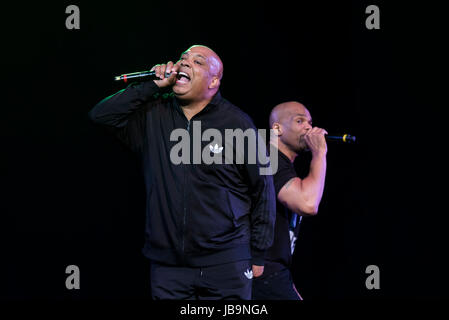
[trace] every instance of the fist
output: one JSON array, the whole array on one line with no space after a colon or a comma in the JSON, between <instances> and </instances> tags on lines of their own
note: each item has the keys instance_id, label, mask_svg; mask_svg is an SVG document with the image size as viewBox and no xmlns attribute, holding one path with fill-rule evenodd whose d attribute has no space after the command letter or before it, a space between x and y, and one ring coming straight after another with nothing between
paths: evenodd
<instances>
[{"instance_id":1,"label":"fist","mask_svg":"<svg viewBox=\"0 0 449 320\"><path fill-rule=\"evenodd\" d=\"M152 67L150 71L155 71L156 75L160 80L153 80L156 84L157 86L161 88L174 85L176 81L177 73L177 72L179 68L179 62L175 64L171 61L170 61L166 64L159 64ZM166 77L166 73L168 73L171 75L168 77Z\"/></svg>"},{"instance_id":2,"label":"fist","mask_svg":"<svg viewBox=\"0 0 449 320\"><path fill-rule=\"evenodd\" d=\"M320 154L324 154L324 156L327 152L327 146L324 134L328 134L326 130L317 127L313 127L312 129L307 132L304 136L304 139L308 147L312 153L313 155Z\"/></svg>"}]
</instances>

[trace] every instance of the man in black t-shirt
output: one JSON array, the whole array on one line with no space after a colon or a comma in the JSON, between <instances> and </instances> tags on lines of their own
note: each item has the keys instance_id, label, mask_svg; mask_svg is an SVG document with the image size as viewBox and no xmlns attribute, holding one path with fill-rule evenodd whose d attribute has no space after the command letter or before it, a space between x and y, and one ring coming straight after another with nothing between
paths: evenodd
<instances>
[{"instance_id":1,"label":"man in black t-shirt","mask_svg":"<svg viewBox=\"0 0 449 320\"><path fill-rule=\"evenodd\" d=\"M278 169L274 176L274 184L277 201L276 206L276 214L275 235L272 247L267 252L264 272L262 276L254 279L252 298L256 300L302 300L293 283L290 270L295 243L299 230L299 226L302 216L311 216L316 215L323 192L326 172L326 159L327 147L324 134L328 134L325 130L317 127L312 127L312 119L308 110L301 104L297 102L288 102L277 105L271 112L269 121L270 127L275 132L278 148ZM295 159L301 150L308 150L313 153L308 176L303 179L298 178L293 165Z\"/></svg>"}]
</instances>

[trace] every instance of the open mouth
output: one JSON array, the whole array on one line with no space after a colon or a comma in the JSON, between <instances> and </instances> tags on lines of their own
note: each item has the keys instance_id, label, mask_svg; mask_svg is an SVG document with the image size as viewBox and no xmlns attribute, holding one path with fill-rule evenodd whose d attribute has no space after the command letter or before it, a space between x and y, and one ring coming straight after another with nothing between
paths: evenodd
<instances>
[{"instance_id":1,"label":"open mouth","mask_svg":"<svg viewBox=\"0 0 449 320\"><path fill-rule=\"evenodd\" d=\"M176 83L187 83L191 81L190 77L187 73L183 72L179 72L177 76L177 80Z\"/></svg>"}]
</instances>

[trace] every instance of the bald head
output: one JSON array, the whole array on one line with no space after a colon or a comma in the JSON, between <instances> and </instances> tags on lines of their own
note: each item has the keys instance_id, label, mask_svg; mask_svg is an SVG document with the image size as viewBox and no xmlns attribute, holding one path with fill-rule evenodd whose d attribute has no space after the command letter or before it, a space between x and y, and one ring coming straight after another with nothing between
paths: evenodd
<instances>
[{"instance_id":1,"label":"bald head","mask_svg":"<svg viewBox=\"0 0 449 320\"><path fill-rule=\"evenodd\" d=\"M193 45L183 52L177 64L179 74L185 74L176 80L172 88L174 93L179 100L186 104L199 103L201 104L208 103L218 91L221 83L221 79L223 72L223 64L217 54L211 49L202 45Z\"/></svg>"},{"instance_id":2,"label":"bald head","mask_svg":"<svg viewBox=\"0 0 449 320\"><path fill-rule=\"evenodd\" d=\"M298 102L292 101L288 102L282 103L273 108L270 114L269 121L269 125L271 129L274 123L278 123L283 124L292 119L296 115L300 114L301 115L305 115L310 117L310 113L304 105Z\"/></svg>"},{"instance_id":3,"label":"bald head","mask_svg":"<svg viewBox=\"0 0 449 320\"><path fill-rule=\"evenodd\" d=\"M200 54L204 56L210 66L210 72L213 76L217 76L221 81L221 79L223 75L223 64L219 56L210 48L206 46L202 45L193 45L188 49L184 52L190 52Z\"/></svg>"},{"instance_id":4,"label":"bald head","mask_svg":"<svg viewBox=\"0 0 449 320\"><path fill-rule=\"evenodd\" d=\"M278 144L278 148L285 154L290 155L292 160L296 154L297 155L299 151L306 149L307 145L303 137L308 131L312 129L312 121L310 113L305 106L298 102L292 101L288 102L282 103L273 108L269 119L270 129L273 129L276 137L276 141Z\"/></svg>"}]
</instances>

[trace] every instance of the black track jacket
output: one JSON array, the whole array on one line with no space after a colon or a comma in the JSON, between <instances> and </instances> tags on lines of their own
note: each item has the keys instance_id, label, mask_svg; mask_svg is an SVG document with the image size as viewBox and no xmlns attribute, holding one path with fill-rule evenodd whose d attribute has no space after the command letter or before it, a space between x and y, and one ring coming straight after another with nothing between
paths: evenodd
<instances>
[{"instance_id":1,"label":"black track jacket","mask_svg":"<svg viewBox=\"0 0 449 320\"><path fill-rule=\"evenodd\" d=\"M153 81L132 84L98 103L89 113L89 118L94 122L112 128L120 140L140 155L146 188L146 238L143 253L148 258L161 263L196 267L212 265L252 258L252 264L263 265L265 252L272 245L275 216L275 199L272 175L259 175L260 162L250 164L246 156L243 164L214 164L193 164L193 157L198 155L198 148L193 147L195 138L194 125L201 124L201 133L210 128L218 129L225 138L225 129L242 129L255 128L249 116L226 100L218 92L206 107L188 121L173 94L163 93ZM190 163L172 163L170 155L173 147L181 141L180 137L171 142L170 136L175 129L184 129L190 139ZM212 145L211 141L202 141L201 136L196 140L201 146L201 153ZM219 147L227 148L228 143L223 142ZM226 150L222 150L223 158Z\"/></svg>"}]
</instances>

